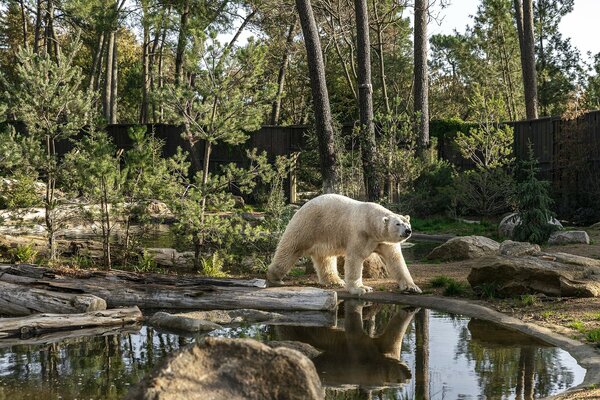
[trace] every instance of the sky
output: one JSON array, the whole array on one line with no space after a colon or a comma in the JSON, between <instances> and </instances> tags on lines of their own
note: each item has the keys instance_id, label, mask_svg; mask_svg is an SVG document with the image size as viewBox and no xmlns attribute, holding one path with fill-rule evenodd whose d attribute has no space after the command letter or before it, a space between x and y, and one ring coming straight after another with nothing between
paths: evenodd
<instances>
[{"instance_id":1,"label":"sky","mask_svg":"<svg viewBox=\"0 0 600 400\"><path fill-rule=\"evenodd\" d=\"M563 36L571 38L573 45L579 49L584 56L588 51L595 54L600 52L600 24L597 17L600 16L600 0L575 0L573 12L563 17L560 25L560 29ZM434 21L430 26L430 34L442 33L449 34L456 30L462 33L467 25L472 25L471 15L475 14L480 1L472 0L450 0L451 4L444 9L439 11L442 18L440 26Z\"/></svg>"}]
</instances>

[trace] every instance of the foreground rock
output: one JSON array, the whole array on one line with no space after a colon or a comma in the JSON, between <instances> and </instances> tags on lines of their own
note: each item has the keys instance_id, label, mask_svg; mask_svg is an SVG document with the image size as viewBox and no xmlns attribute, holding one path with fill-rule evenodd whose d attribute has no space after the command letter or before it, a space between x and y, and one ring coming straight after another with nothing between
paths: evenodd
<instances>
[{"instance_id":1,"label":"foreground rock","mask_svg":"<svg viewBox=\"0 0 600 400\"><path fill-rule=\"evenodd\" d=\"M515 227L519 224L521 220L519 215L516 213L512 213L503 218L500 223L498 228L498 232L499 236L508 238L512 239ZM552 217L548 222L559 230L563 229L562 225L556 218Z\"/></svg>"},{"instance_id":2,"label":"foreground rock","mask_svg":"<svg viewBox=\"0 0 600 400\"><path fill-rule=\"evenodd\" d=\"M308 358L297 351L282 347L274 349L256 341L248 339L207 338L196 345L184 349L167 360L138 386L132 389L126 399L172 400L205 399L250 400L257 399L296 399L300 400L323 399L324 393L314 365Z\"/></svg>"},{"instance_id":3,"label":"foreground rock","mask_svg":"<svg viewBox=\"0 0 600 400\"><path fill-rule=\"evenodd\" d=\"M600 269L595 267L587 267L579 265L561 263L540 257L527 256L523 257L499 256L493 256L480 259L478 267L473 267L467 279L475 291L486 285L494 285L495 294L502 296L509 296L540 293L550 296L563 297L595 297L600 295Z\"/></svg>"},{"instance_id":4,"label":"foreground rock","mask_svg":"<svg viewBox=\"0 0 600 400\"><path fill-rule=\"evenodd\" d=\"M496 254L500 248L500 244L494 240L481 236L465 236L450 239L445 243L433 249L427 258L445 261L462 260L477 258L489 255Z\"/></svg>"},{"instance_id":5,"label":"foreground rock","mask_svg":"<svg viewBox=\"0 0 600 400\"><path fill-rule=\"evenodd\" d=\"M552 233L549 238L548 243L550 245L578 244L590 244L590 239L586 231L558 231Z\"/></svg>"}]
</instances>

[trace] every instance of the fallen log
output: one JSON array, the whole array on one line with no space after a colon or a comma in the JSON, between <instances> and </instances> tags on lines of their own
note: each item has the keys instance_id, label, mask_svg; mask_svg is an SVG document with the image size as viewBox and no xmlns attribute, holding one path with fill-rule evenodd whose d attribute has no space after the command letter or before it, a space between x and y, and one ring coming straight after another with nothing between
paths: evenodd
<instances>
[{"instance_id":1,"label":"fallen log","mask_svg":"<svg viewBox=\"0 0 600 400\"><path fill-rule=\"evenodd\" d=\"M62 330L43 333L32 337L12 337L0 338L0 348L4 348L16 346L42 346L60 342L62 344L75 343L85 338L107 336L134 334L140 332L141 324L134 323L123 326L106 326L78 329L66 331Z\"/></svg>"},{"instance_id":2,"label":"fallen log","mask_svg":"<svg viewBox=\"0 0 600 400\"><path fill-rule=\"evenodd\" d=\"M38 335L44 332L78 329L85 328L105 326L123 326L141 321L143 318L142 314L138 307L98 311L76 314L39 314L21 318L4 318L0 319L0 337L20 336L24 337Z\"/></svg>"},{"instance_id":3,"label":"fallen log","mask_svg":"<svg viewBox=\"0 0 600 400\"><path fill-rule=\"evenodd\" d=\"M7 315L15 315L20 316L43 312L48 313L68 314L94 311L107 309L106 300L90 294L72 293L66 293L28 287L12 283L4 282L0 282L0 313Z\"/></svg>"},{"instance_id":4,"label":"fallen log","mask_svg":"<svg viewBox=\"0 0 600 400\"><path fill-rule=\"evenodd\" d=\"M17 266L0 266L0 281L14 283L27 287L63 292L90 294L106 300L108 308L135 306L154 309L202 309L206 310L247 308L263 310L315 311L336 309L337 303L337 295L335 291L309 287L282 287L264 288L264 279L243 280L203 278L191 276L178 276L154 274L144 274L119 271L77 271L77 276L58 275L55 271L40 267L30 266L22 269Z\"/></svg>"}]
</instances>

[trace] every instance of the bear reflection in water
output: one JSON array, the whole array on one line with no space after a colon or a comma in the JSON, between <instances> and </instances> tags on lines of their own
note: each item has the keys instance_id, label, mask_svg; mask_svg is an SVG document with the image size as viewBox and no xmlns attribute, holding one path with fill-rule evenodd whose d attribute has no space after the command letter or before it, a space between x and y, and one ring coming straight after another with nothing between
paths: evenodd
<instances>
[{"instance_id":1,"label":"bear reflection in water","mask_svg":"<svg viewBox=\"0 0 600 400\"><path fill-rule=\"evenodd\" d=\"M280 340L289 340L307 343L322 352L312 359L324 385L331 387L351 385L366 388L379 388L393 386L399 386L411 379L411 372L407 365L400 360L401 348L404 335L417 310L407 308L398 310L390 319L382 334L377 336L373 336L367 333L363 326L363 318L369 319L369 314L373 315L378 311L380 306L368 306L363 302L348 299L344 304L344 329L336 328L325 328L280 326L276 328Z\"/></svg>"}]
</instances>

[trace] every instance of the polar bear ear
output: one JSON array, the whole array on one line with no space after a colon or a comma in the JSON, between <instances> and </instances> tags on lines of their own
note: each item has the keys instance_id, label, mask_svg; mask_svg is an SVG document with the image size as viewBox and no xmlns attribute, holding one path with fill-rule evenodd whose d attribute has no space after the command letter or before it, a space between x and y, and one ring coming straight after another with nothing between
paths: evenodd
<instances>
[{"instance_id":1,"label":"polar bear ear","mask_svg":"<svg viewBox=\"0 0 600 400\"><path fill-rule=\"evenodd\" d=\"M389 221L389 217L385 216L387 217L383 217L382 220L385 226L386 225L387 225Z\"/></svg>"},{"instance_id":2,"label":"polar bear ear","mask_svg":"<svg viewBox=\"0 0 600 400\"><path fill-rule=\"evenodd\" d=\"M407 220L407 222L410 222L410 215L406 215L405 217Z\"/></svg>"}]
</instances>

